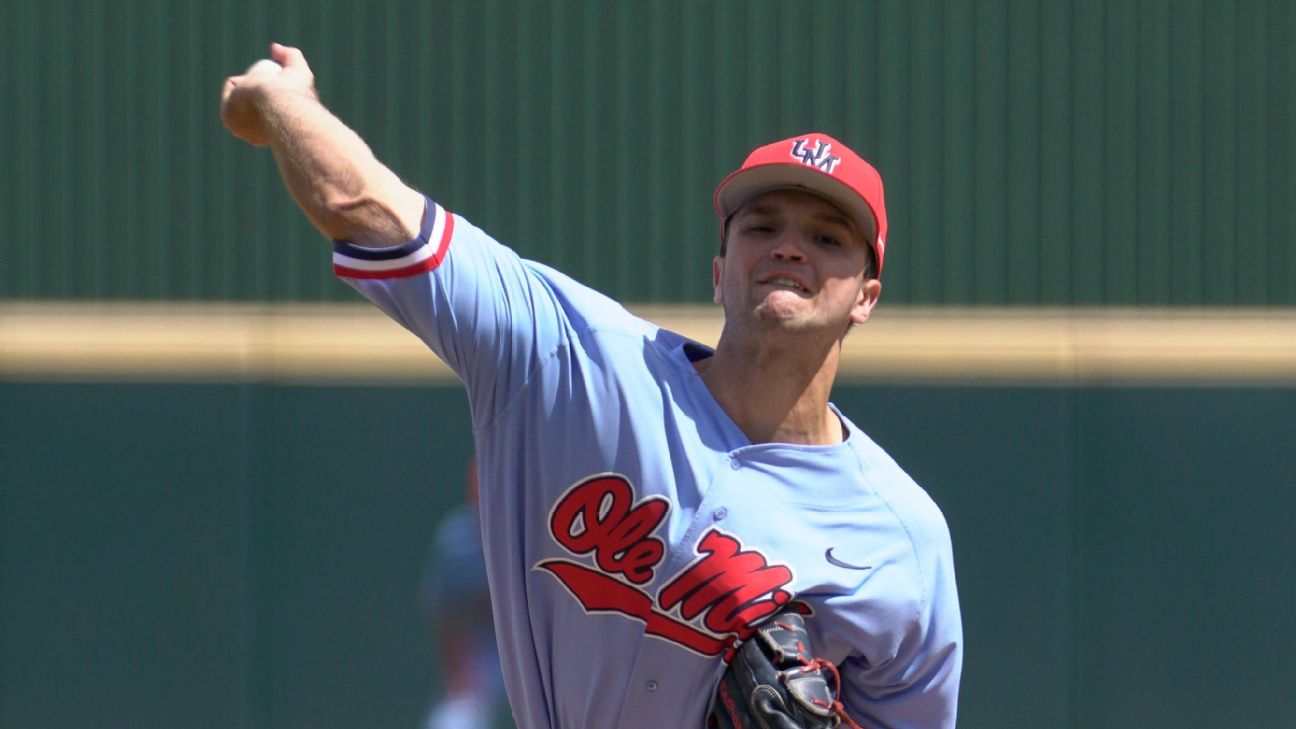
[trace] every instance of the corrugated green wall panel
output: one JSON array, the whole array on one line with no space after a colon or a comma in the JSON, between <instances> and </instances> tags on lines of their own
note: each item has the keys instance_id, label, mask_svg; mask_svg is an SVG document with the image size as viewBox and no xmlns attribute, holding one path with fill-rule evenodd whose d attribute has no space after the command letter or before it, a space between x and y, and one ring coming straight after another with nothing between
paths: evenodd
<instances>
[{"instance_id":1,"label":"corrugated green wall panel","mask_svg":"<svg viewBox=\"0 0 1296 729\"><path fill-rule=\"evenodd\" d=\"M268 155L245 147L222 131L215 106L220 81L260 55L271 38L303 46L315 67L324 99L404 177L521 250L627 300L705 301L716 226L709 207L712 187L755 143L813 128L837 133L879 164L888 182L892 226L886 295L888 302L974 304L1296 305L1296 219L1293 141L1296 7L1280 0L1205 0L817 2L598 1L594 0L448 2L328 0L182 2L13 0L0 7L4 67L0 137L7 145L0 214L11 239L0 274L2 298L347 299L353 295L329 275L326 247L293 208Z\"/></svg>"}]
</instances>

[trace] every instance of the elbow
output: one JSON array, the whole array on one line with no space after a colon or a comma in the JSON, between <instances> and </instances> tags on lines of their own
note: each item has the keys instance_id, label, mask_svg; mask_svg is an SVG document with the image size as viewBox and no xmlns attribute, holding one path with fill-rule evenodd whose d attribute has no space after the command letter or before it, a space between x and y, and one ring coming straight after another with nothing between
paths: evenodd
<instances>
[{"instance_id":1,"label":"elbow","mask_svg":"<svg viewBox=\"0 0 1296 729\"><path fill-rule=\"evenodd\" d=\"M317 227L328 237L335 240L361 241L372 237L369 232L383 229L382 206L370 195L353 196L333 195L324 197L318 208L319 216Z\"/></svg>"},{"instance_id":2,"label":"elbow","mask_svg":"<svg viewBox=\"0 0 1296 729\"><path fill-rule=\"evenodd\" d=\"M335 194L325 196L320 205L322 216L329 221L330 226L342 229L353 229L357 227L357 223L370 215L368 211L375 203L372 197L363 195L355 196Z\"/></svg>"},{"instance_id":3,"label":"elbow","mask_svg":"<svg viewBox=\"0 0 1296 729\"><path fill-rule=\"evenodd\" d=\"M314 227L326 238L337 241L353 241L361 227L357 222L363 205L362 201L356 199L330 195L325 192L316 190L299 190L294 189L293 193L301 209Z\"/></svg>"},{"instance_id":4,"label":"elbow","mask_svg":"<svg viewBox=\"0 0 1296 729\"><path fill-rule=\"evenodd\" d=\"M328 195L323 199L323 207L330 216L347 217L362 213L366 208L375 204L373 196L364 194L354 195L346 195L338 191Z\"/></svg>"},{"instance_id":5,"label":"elbow","mask_svg":"<svg viewBox=\"0 0 1296 729\"><path fill-rule=\"evenodd\" d=\"M326 236L334 240L347 240L363 246L382 247L401 245L418 235L425 202L421 194L404 187L376 191L367 187L353 194L333 191L321 195L318 201L316 225Z\"/></svg>"}]
</instances>

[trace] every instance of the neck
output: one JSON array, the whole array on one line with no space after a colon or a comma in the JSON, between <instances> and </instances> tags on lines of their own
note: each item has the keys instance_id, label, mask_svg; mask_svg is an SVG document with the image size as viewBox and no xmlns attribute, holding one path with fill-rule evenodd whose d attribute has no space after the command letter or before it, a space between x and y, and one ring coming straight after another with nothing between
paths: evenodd
<instances>
[{"instance_id":1,"label":"neck","mask_svg":"<svg viewBox=\"0 0 1296 729\"><path fill-rule=\"evenodd\" d=\"M714 356L697 364L698 371L714 398L752 443L778 442L814 445L829 445L843 442L843 428L839 418L828 408L828 400L839 362L841 340L809 341L803 337L780 336L776 344L766 339L741 340L726 330L722 334Z\"/></svg>"}]
</instances>

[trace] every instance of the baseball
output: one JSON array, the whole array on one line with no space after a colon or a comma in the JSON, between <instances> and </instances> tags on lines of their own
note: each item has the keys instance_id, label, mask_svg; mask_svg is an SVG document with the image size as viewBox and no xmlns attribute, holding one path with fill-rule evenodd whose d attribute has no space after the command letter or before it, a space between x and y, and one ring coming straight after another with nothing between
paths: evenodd
<instances>
[{"instance_id":1,"label":"baseball","mask_svg":"<svg viewBox=\"0 0 1296 729\"><path fill-rule=\"evenodd\" d=\"M270 59L261 59L252 64L245 73L245 75L278 73L283 70L281 65L275 61Z\"/></svg>"}]
</instances>

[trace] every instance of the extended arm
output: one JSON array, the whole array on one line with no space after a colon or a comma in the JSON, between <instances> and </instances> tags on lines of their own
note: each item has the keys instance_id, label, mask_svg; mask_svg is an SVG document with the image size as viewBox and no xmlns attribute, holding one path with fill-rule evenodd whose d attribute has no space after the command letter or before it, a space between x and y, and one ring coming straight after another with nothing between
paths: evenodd
<instances>
[{"instance_id":1,"label":"extended arm","mask_svg":"<svg viewBox=\"0 0 1296 729\"><path fill-rule=\"evenodd\" d=\"M272 43L271 55L282 67L282 71L259 64L244 75L229 77L222 88L221 113L223 121L233 135L255 146L270 146L285 184L311 223L326 237L374 247L400 245L417 235L424 206L423 195L404 184L391 170L378 161L364 141L322 105L315 90L313 73L299 49Z\"/></svg>"},{"instance_id":2,"label":"extended arm","mask_svg":"<svg viewBox=\"0 0 1296 729\"><path fill-rule=\"evenodd\" d=\"M242 75L228 78L222 92L221 119L234 136L254 146L270 146L287 187L311 223L335 243L332 252L334 272L401 325L420 337L465 383L477 422L488 422L530 382L530 378L569 335L572 327L548 276L479 229L411 189L377 159L363 140L319 103L311 70L299 50L275 44L270 53L278 64L258 63ZM597 296L580 288L580 298Z\"/></svg>"}]
</instances>

